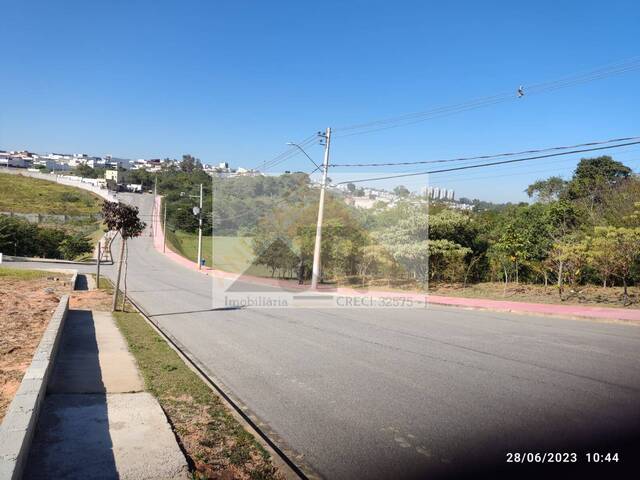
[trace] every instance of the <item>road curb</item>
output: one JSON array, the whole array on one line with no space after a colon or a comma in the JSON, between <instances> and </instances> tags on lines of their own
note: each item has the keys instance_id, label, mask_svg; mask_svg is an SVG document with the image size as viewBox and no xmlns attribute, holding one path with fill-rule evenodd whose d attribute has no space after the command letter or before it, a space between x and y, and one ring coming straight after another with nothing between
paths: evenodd
<instances>
[{"instance_id":1,"label":"road curb","mask_svg":"<svg viewBox=\"0 0 640 480\"><path fill-rule=\"evenodd\" d=\"M144 320L167 344L179 357L185 364L194 373L215 393L231 414L240 424L270 455L275 464L283 474L286 480L317 480L322 478L311 466L304 461L300 455L289 448L282 439L256 416L234 395L226 388L222 382L211 374L206 372L206 367L193 357L179 341L153 321L147 312L127 295L127 300Z\"/></svg>"},{"instance_id":2,"label":"road curb","mask_svg":"<svg viewBox=\"0 0 640 480\"><path fill-rule=\"evenodd\" d=\"M69 308L69 295L64 295L60 300L58 306L54 312L35 352L32 361L23 378L20 386L0 426L0 478L13 480L21 478L29 451L41 408L46 392L48 381L52 371L62 332Z\"/></svg>"}]
</instances>

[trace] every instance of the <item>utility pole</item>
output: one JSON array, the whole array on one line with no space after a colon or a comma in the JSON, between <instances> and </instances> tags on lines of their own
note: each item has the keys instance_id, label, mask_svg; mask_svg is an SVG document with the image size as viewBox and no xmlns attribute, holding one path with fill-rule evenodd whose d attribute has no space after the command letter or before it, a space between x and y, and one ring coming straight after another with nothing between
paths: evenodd
<instances>
[{"instance_id":1,"label":"utility pole","mask_svg":"<svg viewBox=\"0 0 640 480\"><path fill-rule=\"evenodd\" d=\"M203 199L203 184L200 184L199 207L198 213L199 219L198 245L198 256L197 254L198 262L198 269L200 270L202 266L202 229L203 221L202 217Z\"/></svg>"},{"instance_id":2,"label":"utility pole","mask_svg":"<svg viewBox=\"0 0 640 480\"><path fill-rule=\"evenodd\" d=\"M322 180L320 194L318 216L314 251L311 289L317 289L318 283L321 279L321 252L322 230L324 205L324 201L327 179L329 163L331 128L328 127L325 134L321 134L319 135L325 139L325 147Z\"/></svg>"},{"instance_id":3,"label":"utility pole","mask_svg":"<svg viewBox=\"0 0 640 480\"><path fill-rule=\"evenodd\" d=\"M165 196L164 202L163 223L163 253L167 252L166 251L166 229L167 207L167 203L166 198Z\"/></svg>"},{"instance_id":4,"label":"utility pole","mask_svg":"<svg viewBox=\"0 0 640 480\"><path fill-rule=\"evenodd\" d=\"M157 186L157 175L156 173L154 180L153 202L152 209L150 228L150 236L154 238L154 226L156 211Z\"/></svg>"},{"instance_id":5,"label":"utility pole","mask_svg":"<svg viewBox=\"0 0 640 480\"><path fill-rule=\"evenodd\" d=\"M102 247L102 240L99 240L97 246L98 251L97 252L97 263L96 284L96 288L98 288L99 290L100 280L100 269L101 265Z\"/></svg>"}]
</instances>

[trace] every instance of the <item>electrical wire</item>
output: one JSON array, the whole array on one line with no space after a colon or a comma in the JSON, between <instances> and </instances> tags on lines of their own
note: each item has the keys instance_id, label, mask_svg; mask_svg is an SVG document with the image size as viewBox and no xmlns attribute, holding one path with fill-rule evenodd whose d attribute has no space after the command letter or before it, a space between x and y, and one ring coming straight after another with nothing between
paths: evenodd
<instances>
[{"instance_id":1,"label":"electrical wire","mask_svg":"<svg viewBox=\"0 0 640 480\"><path fill-rule=\"evenodd\" d=\"M521 162L535 160L579 153L618 148L625 146L640 144L640 140L616 145L609 145L584 149L579 149L568 151L515 159L505 160L473 165L467 165L443 169L409 173L376 177L339 182L337 185L351 183L360 183L369 181L373 181L433 174L479 168Z\"/></svg>"},{"instance_id":2,"label":"electrical wire","mask_svg":"<svg viewBox=\"0 0 640 480\"><path fill-rule=\"evenodd\" d=\"M624 137L622 138L612 139L604 141L595 141L567 146L550 147L539 149L532 149L515 152L509 152L496 154L466 157L420 161L398 162L376 163L340 164L331 164L330 167L371 167L394 166L428 164L440 163L461 162L513 156L533 154L551 151L556 151L601 145L626 141L638 140L640 137Z\"/></svg>"},{"instance_id":3,"label":"electrical wire","mask_svg":"<svg viewBox=\"0 0 640 480\"><path fill-rule=\"evenodd\" d=\"M511 91L447 106L443 106L428 110L401 115L343 127L335 128L336 137L345 137L369 133L409 125L431 119L459 113L478 108L508 101L518 100L518 96L515 91ZM590 71L570 76L553 81L530 85L524 87L525 96L549 92L614 76L640 69L640 57L632 57L632 58Z\"/></svg>"}]
</instances>

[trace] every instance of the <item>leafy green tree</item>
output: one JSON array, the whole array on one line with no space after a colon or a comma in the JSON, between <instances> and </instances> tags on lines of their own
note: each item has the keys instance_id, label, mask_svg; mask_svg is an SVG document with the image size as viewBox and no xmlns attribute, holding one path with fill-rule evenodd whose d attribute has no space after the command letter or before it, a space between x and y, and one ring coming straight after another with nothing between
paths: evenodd
<instances>
[{"instance_id":1,"label":"leafy green tree","mask_svg":"<svg viewBox=\"0 0 640 480\"><path fill-rule=\"evenodd\" d=\"M66 237L60 244L59 249L61 254L64 259L72 260L84 254L92 252L93 247L88 237L84 235L74 235Z\"/></svg>"},{"instance_id":2,"label":"leafy green tree","mask_svg":"<svg viewBox=\"0 0 640 480\"><path fill-rule=\"evenodd\" d=\"M602 204L609 193L618 186L622 184L632 173L631 169L620 162L614 160L609 156L601 156L594 158L585 158L581 159L570 182L568 184L568 195L570 199L575 200L581 199L585 202L588 210L593 215L596 208Z\"/></svg>"},{"instance_id":3,"label":"leafy green tree","mask_svg":"<svg viewBox=\"0 0 640 480\"><path fill-rule=\"evenodd\" d=\"M182 159L179 165L180 170L185 173L191 173L197 170L202 170L202 164L200 160L189 154L182 155Z\"/></svg>"},{"instance_id":4,"label":"leafy green tree","mask_svg":"<svg viewBox=\"0 0 640 480\"><path fill-rule=\"evenodd\" d=\"M552 176L545 180L538 180L529 186L525 191L530 198L536 198L537 201L544 203L558 200L566 188L567 182L561 178L556 176Z\"/></svg>"},{"instance_id":5,"label":"leafy green tree","mask_svg":"<svg viewBox=\"0 0 640 480\"><path fill-rule=\"evenodd\" d=\"M614 251L614 246L611 240L602 229L596 229L595 235L588 239L589 249L588 248L589 263L599 274L605 288L607 287L607 282L613 275L616 269L618 252Z\"/></svg>"},{"instance_id":6,"label":"leafy green tree","mask_svg":"<svg viewBox=\"0 0 640 480\"><path fill-rule=\"evenodd\" d=\"M628 285L632 278L632 272L637 265L640 258L640 228L595 227L594 235L595 239L598 239L601 249L607 249L616 253L608 259L611 274L617 277L622 281L624 289L624 302L628 303Z\"/></svg>"}]
</instances>

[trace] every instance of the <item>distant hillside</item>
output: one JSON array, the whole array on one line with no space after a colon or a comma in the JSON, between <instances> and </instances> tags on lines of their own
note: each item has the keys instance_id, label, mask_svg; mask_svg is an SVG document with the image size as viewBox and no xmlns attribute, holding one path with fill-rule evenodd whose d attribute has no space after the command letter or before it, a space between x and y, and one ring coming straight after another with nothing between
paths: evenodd
<instances>
[{"instance_id":1,"label":"distant hillside","mask_svg":"<svg viewBox=\"0 0 640 480\"><path fill-rule=\"evenodd\" d=\"M0 212L31 213L47 214L86 215L99 213L101 204L100 198L86 191L52 182L19 175L0 173Z\"/></svg>"}]
</instances>

